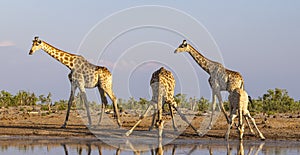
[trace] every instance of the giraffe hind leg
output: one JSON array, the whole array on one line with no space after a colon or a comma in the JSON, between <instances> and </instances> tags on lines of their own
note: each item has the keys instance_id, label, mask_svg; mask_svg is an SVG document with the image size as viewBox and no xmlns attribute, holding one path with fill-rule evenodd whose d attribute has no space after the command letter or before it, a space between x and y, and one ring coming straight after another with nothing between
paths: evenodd
<instances>
[{"instance_id":1,"label":"giraffe hind leg","mask_svg":"<svg viewBox=\"0 0 300 155\"><path fill-rule=\"evenodd\" d=\"M172 120L173 127L174 131L178 131L177 126L175 122L174 117L173 109L171 104L168 104L170 112L170 113Z\"/></svg>"},{"instance_id":2,"label":"giraffe hind leg","mask_svg":"<svg viewBox=\"0 0 300 155\"><path fill-rule=\"evenodd\" d=\"M156 121L156 117L157 113L156 114L156 109L154 109L154 113L153 113L151 126L149 127L149 131L151 131L152 130L154 126Z\"/></svg>"},{"instance_id":3,"label":"giraffe hind leg","mask_svg":"<svg viewBox=\"0 0 300 155\"><path fill-rule=\"evenodd\" d=\"M103 89L99 87L98 88L99 92L101 97L102 105L100 117L98 123L99 126L103 118L105 110L106 107L108 102L107 103L107 98L106 97Z\"/></svg>"},{"instance_id":4,"label":"giraffe hind leg","mask_svg":"<svg viewBox=\"0 0 300 155\"><path fill-rule=\"evenodd\" d=\"M230 123L229 119L226 112L223 104L222 97L220 93L220 92L219 90L216 94L216 95L218 99L221 110L223 113L226 119L228 124Z\"/></svg>"},{"instance_id":5,"label":"giraffe hind leg","mask_svg":"<svg viewBox=\"0 0 300 155\"><path fill-rule=\"evenodd\" d=\"M117 122L120 128L122 125L122 124L120 120L120 117L118 108L117 103L117 99L114 94L112 90L113 89L105 89L105 92L111 100L113 104L114 112Z\"/></svg>"}]
</instances>

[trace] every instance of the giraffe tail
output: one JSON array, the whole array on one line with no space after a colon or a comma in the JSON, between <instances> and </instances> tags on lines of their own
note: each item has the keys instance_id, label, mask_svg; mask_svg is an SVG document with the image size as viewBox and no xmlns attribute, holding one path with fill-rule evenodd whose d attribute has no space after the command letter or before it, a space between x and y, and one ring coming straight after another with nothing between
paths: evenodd
<instances>
[{"instance_id":1,"label":"giraffe tail","mask_svg":"<svg viewBox=\"0 0 300 155\"><path fill-rule=\"evenodd\" d=\"M242 81L240 88L240 89L244 90L244 81Z\"/></svg>"},{"instance_id":2,"label":"giraffe tail","mask_svg":"<svg viewBox=\"0 0 300 155\"><path fill-rule=\"evenodd\" d=\"M251 96L248 95L248 99L251 104L253 104Z\"/></svg>"}]
</instances>

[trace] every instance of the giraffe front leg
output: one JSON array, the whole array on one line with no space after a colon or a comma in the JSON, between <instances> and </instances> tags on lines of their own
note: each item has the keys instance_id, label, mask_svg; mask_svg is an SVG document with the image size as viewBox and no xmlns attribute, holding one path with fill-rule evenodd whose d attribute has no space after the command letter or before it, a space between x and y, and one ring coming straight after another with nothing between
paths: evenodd
<instances>
[{"instance_id":1,"label":"giraffe front leg","mask_svg":"<svg viewBox=\"0 0 300 155\"><path fill-rule=\"evenodd\" d=\"M255 122L255 119L251 117L250 113L248 112L246 112L245 117L251 118L250 119L252 122L259 135L261 139L261 140L265 140L265 138L258 128Z\"/></svg>"},{"instance_id":2,"label":"giraffe front leg","mask_svg":"<svg viewBox=\"0 0 300 155\"><path fill-rule=\"evenodd\" d=\"M60 127L62 128L66 128L67 123L69 118L70 108L71 110L72 103L74 100L74 95L76 88L73 83L72 85L71 83L71 88L70 99L69 97L67 112L64 124Z\"/></svg>"},{"instance_id":3,"label":"giraffe front leg","mask_svg":"<svg viewBox=\"0 0 300 155\"><path fill-rule=\"evenodd\" d=\"M209 126L206 128L211 129L212 127L212 123L215 110L216 104L216 94L215 96L214 92L212 92L212 111L210 119Z\"/></svg>"},{"instance_id":4,"label":"giraffe front leg","mask_svg":"<svg viewBox=\"0 0 300 155\"><path fill-rule=\"evenodd\" d=\"M234 114L231 114L230 117L230 122L232 123L228 124L228 126L227 131L225 135L225 140L228 141L230 133L230 130L233 124L234 124L234 119L238 116Z\"/></svg>"},{"instance_id":5,"label":"giraffe front leg","mask_svg":"<svg viewBox=\"0 0 300 155\"><path fill-rule=\"evenodd\" d=\"M250 132L254 135L255 135L255 132L254 132L252 127L251 126L250 121L249 123L248 117L245 117L245 119L249 128Z\"/></svg>"},{"instance_id":6,"label":"giraffe front leg","mask_svg":"<svg viewBox=\"0 0 300 155\"><path fill-rule=\"evenodd\" d=\"M203 134L198 131L188 120L185 116L183 113L182 115L182 113L179 108L178 108L174 105L171 106L177 111L183 121L184 120L190 127L191 125L191 127L199 136L203 136Z\"/></svg>"},{"instance_id":7,"label":"giraffe front leg","mask_svg":"<svg viewBox=\"0 0 300 155\"><path fill-rule=\"evenodd\" d=\"M156 110L157 110L154 106L154 114L153 112L151 127L150 125L149 130L150 132L153 128L155 124L156 120L156 114L157 116Z\"/></svg>"},{"instance_id":8,"label":"giraffe front leg","mask_svg":"<svg viewBox=\"0 0 300 155\"><path fill-rule=\"evenodd\" d=\"M87 97L85 91L82 91L81 94L80 94L83 101L85 105L87 113L88 121L89 125L87 126L91 127L92 123L90 113L88 102Z\"/></svg>"},{"instance_id":9,"label":"giraffe front leg","mask_svg":"<svg viewBox=\"0 0 300 155\"><path fill-rule=\"evenodd\" d=\"M141 115L137 123L129 130L124 134L127 136L129 136L133 131L139 124L146 116L148 113L153 107L152 103L150 103L148 107L142 116Z\"/></svg>"},{"instance_id":10,"label":"giraffe front leg","mask_svg":"<svg viewBox=\"0 0 300 155\"><path fill-rule=\"evenodd\" d=\"M221 110L223 113L225 117L228 124L230 123L229 119L224 107L221 94L219 90L216 94L217 98L218 98L219 104L221 108Z\"/></svg>"}]
</instances>

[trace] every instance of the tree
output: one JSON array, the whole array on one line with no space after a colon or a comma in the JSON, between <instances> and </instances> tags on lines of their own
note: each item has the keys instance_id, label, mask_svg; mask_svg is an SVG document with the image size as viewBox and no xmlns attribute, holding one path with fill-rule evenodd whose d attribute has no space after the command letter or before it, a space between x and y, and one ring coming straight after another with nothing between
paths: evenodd
<instances>
[{"instance_id":1,"label":"tree","mask_svg":"<svg viewBox=\"0 0 300 155\"><path fill-rule=\"evenodd\" d=\"M280 113L291 112L300 111L299 104L296 104L298 103L294 101L294 99L289 96L287 90L283 89L275 88L274 90L270 89L268 90L266 94L263 94L263 96L260 101L261 101L262 107L262 112L267 113L274 113L278 112Z\"/></svg>"},{"instance_id":2,"label":"tree","mask_svg":"<svg viewBox=\"0 0 300 155\"><path fill-rule=\"evenodd\" d=\"M148 106L148 101L144 98L139 98L138 105L140 105L142 110L146 109L147 104Z\"/></svg>"},{"instance_id":3,"label":"tree","mask_svg":"<svg viewBox=\"0 0 300 155\"><path fill-rule=\"evenodd\" d=\"M6 91L2 90L0 94L0 102L1 106L6 106L4 107L11 106L13 102L13 95Z\"/></svg>"},{"instance_id":4,"label":"tree","mask_svg":"<svg viewBox=\"0 0 300 155\"><path fill-rule=\"evenodd\" d=\"M188 95L184 94L179 93L175 95L174 98L175 101L178 105L178 107L187 108L189 108L189 105L186 98L187 96Z\"/></svg>"},{"instance_id":5,"label":"tree","mask_svg":"<svg viewBox=\"0 0 300 155\"><path fill-rule=\"evenodd\" d=\"M201 97L197 102L198 107L198 111L200 112L204 112L204 111L208 110L209 106L209 100L204 98L205 97Z\"/></svg>"}]
</instances>

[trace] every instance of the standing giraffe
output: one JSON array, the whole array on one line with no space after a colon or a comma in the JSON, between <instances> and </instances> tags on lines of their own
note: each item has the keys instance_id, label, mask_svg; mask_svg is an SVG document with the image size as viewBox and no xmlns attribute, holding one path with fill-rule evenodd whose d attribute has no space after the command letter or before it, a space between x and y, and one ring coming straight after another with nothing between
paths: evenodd
<instances>
[{"instance_id":1,"label":"standing giraffe","mask_svg":"<svg viewBox=\"0 0 300 155\"><path fill-rule=\"evenodd\" d=\"M66 128L67 122L68 122L69 114L72 103L74 99L74 95L77 88L79 88L80 92L80 96L84 103L87 111L88 121L90 126L92 125L85 88L92 88L97 87L100 93L101 99L103 103L102 106L102 110L98 124L99 125L102 119L106 105L107 105L107 100L106 96L107 94L112 101L118 125L121 126L121 123L119 117L119 113L117 105L117 99L114 94L112 90L112 75L106 67L98 66L94 65L90 63L83 57L79 55L72 54L58 49L47 43L41 40L37 37L35 37L29 54L32 55L36 51L41 49L57 60L63 64L71 70L71 72L68 76L71 84L71 92L70 97L68 103L68 107L65 121L61 128Z\"/></svg>"},{"instance_id":2,"label":"standing giraffe","mask_svg":"<svg viewBox=\"0 0 300 155\"><path fill-rule=\"evenodd\" d=\"M243 117L248 118L252 121L253 124L261 139L262 140L266 139L265 138L261 132L259 130L255 122L254 118L252 118L249 111L248 110L248 104L249 100L247 92L244 90L237 88L229 94L228 98L230 103L231 108L230 113L230 124L228 124L228 128L226 133L225 135L225 139L228 140L229 138L230 130L234 122L235 117L239 117L238 125L239 135L239 139L242 140L244 131L244 128ZM250 127L250 125L248 122L248 126Z\"/></svg>"},{"instance_id":3,"label":"standing giraffe","mask_svg":"<svg viewBox=\"0 0 300 155\"><path fill-rule=\"evenodd\" d=\"M177 131L177 129L176 124L174 119L173 108L177 111L180 116L186 123L190 125L197 134L200 135L200 134L195 127L191 125L187 118L181 112L179 108L177 108L177 104L174 99L175 80L172 73L164 68L165 67L161 67L161 68L154 72L150 81L150 85L152 89L152 99L147 109L144 113L139 119L137 123L129 130L126 132L126 136L128 136L132 133L136 126L137 126L153 107L155 108L152 121L152 124L150 128L150 130L153 126L155 121L156 113L157 113L157 117L158 119L156 124L157 124L159 130L158 131L158 136L161 137L162 135L162 131L164 122L162 119L162 109L163 103L167 103L169 106L174 130ZM157 108L157 112L156 111Z\"/></svg>"},{"instance_id":4,"label":"standing giraffe","mask_svg":"<svg viewBox=\"0 0 300 155\"><path fill-rule=\"evenodd\" d=\"M175 51L175 53L186 52L188 52L199 65L202 69L210 75L209 82L210 86L212 90L212 112L210 122L208 128L210 129L212 126L212 122L215 109L216 105L216 98L218 98L219 104L222 111L228 123L229 123L229 120L223 105L221 94L221 91L228 91L229 93L233 91L233 90L237 88L244 89L244 81L240 73L227 69L220 63L210 60L205 57L189 44L187 44L186 40L183 40L183 42Z\"/></svg>"}]
</instances>

